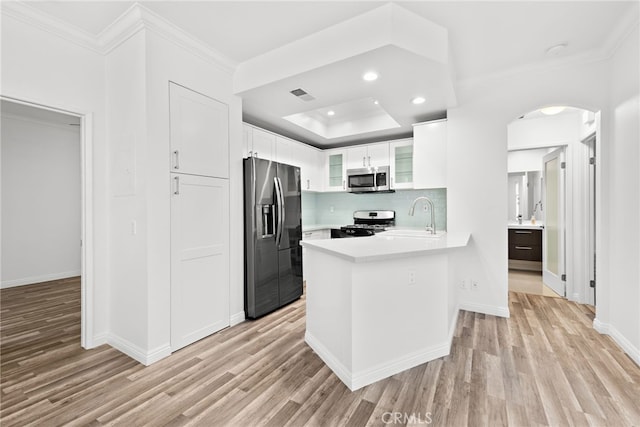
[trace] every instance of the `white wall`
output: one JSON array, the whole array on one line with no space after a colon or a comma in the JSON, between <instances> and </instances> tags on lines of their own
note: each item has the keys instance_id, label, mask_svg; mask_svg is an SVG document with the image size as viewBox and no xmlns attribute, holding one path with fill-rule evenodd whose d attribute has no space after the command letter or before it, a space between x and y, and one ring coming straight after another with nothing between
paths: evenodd
<instances>
[{"instance_id":1,"label":"white wall","mask_svg":"<svg viewBox=\"0 0 640 427\"><path fill-rule=\"evenodd\" d=\"M605 60L594 63L560 67L544 71L536 70L484 81L468 82L458 88L459 107L448 111L448 148L447 201L448 227L449 231L468 231L472 233L471 245L461 252L456 272L457 280L473 279L479 282L479 291L459 291L460 307L482 312L504 315L508 314L507 255L507 153L508 125L519 116L542 106L552 104L570 105L596 111L607 108L607 97L608 65Z\"/></svg>"},{"instance_id":2,"label":"white wall","mask_svg":"<svg viewBox=\"0 0 640 427\"><path fill-rule=\"evenodd\" d=\"M107 166L105 102L105 63L102 55L58 37L36 26L27 25L3 10L1 34L2 45L1 78L1 95L63 109L72 112L93 114L93 126L91 130L92 164L92 173L88 178L93 196L92 205L93 215L88 219L92 222L93 248L92 271L87 272L89 280L93 285L86 296L92 307L93 317L87 321L88 340L84 345L91 347L104 341L108 327L108 301L109 279L108 244L109 239Z\"/></svg>"},{"instance_id":3,"label":"white wall","mask_svg":"<svg viewBox=\"0 0 640 427\"><path fill-rule=\"evenodd\" d=\"M232 72L178 45L152 30L142 29L108 54L107 64L107 96L110 151L112 162L111 260L112 274L110 309L111 315L110 343L143 363L150 364L170 353L170 313L171 303L170 280L170 161L169 80L229 105L230 121L230 202L231 232L230 300L231 324L244 320L244 297L242 179L242 128L240 99L232 94ZM135 223L137 232L133 234L131 226Z\"/></svg>"},{"instance_id":4,"label":"white wall","mask_svg":"<svg viewBox=\"0 0 640 427\"><path fill-rule=\"evenodd\" d=\"M556 115L520 119L512 121L507 127L508 137L508 150L514 150L543 147L550 147L568 144L579 139L577 123L583 116L577 110Z\"/></svg>"},{"instance_id":5,"label":"white wall","mask_svg":"<svg viewBox=\"0 0 640 427\"><path fill-rule=\"evenodd\" d=\"M599 265L609 266L605 270L599 269L597 273L597 309L596 324L602 330L608 333L640 364L640 357L640 240L640 225L640 199L639 195L640 177L638 166L640 158L640 138L639 57L640 47L638 25L618 49L611 62L610 89L610 138L602 149L607 152L603 167L608 182L603 183L603 192L607 192L608 200L602 206L607 223L602 232L609 249L599 254L603 259Z\"/></svg>"},{"instance_id":6,"label":"white wall","mask_svg":"<svg viewBox=\"0 0 640 427\"><path fill-rule=\"evenodd\" d=\"M145 155L147 140L146 136L145 95L146 70L145 51L146 38L144 32L140 31L128 39L106 56L107 129L110 165L110 266L111 277L109 307L110 311L109 340L111 344L133 356L143 358L147 348L148 320L148 299L146 229L146 183L144 172L147 162ZM135 223L136 233L132 232Z\"/></svg>"},{"instance_id":7,"label":"white wall","mask_svg":"<svg viewBox=\"0 0 640 427\"><path fill-rule=\"evenodd\" d=\"M508 173L518 172L537 171L541 171L543 158L552 149L548 149L532 149L512 151L508 151ZM509 141L511 141L511 136L509 136Z\"/></svg>"},{"instance_id":8,"label":"white wall","mask_svg":"<svg viewBox=\"0 0 640 427\"><path fill-rule=\"evenodd\" d=\"M1 124L2 135L0 140L2 155L2 288L76 276L80 274L80 231L81 227L80 204L80 133L78 127L44 122L17 116L8 116L3 114Z\"/></svg>"}]
</instances>

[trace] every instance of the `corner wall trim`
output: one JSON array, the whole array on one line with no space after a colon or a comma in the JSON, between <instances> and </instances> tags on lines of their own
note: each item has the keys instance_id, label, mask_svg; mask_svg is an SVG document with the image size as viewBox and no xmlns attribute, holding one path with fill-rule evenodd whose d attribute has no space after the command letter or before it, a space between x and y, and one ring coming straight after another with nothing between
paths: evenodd
<instances>
[{"instance_id":1,"label":"corner wall trim","mask_svg":"<svg viewBox=\"0 0 640 427\"><path fill-rule=\"evenodd\" d=\"M640 365L640 349L636 347L622 334L614 327L607 323L602 322L596 318L593 322L593 326L596 331L602 334L609 335L616 343L636 364Z\"/></svg>"},{"instance_id":2,"label":"corner wall trim","mask_svg":"<svg viewBox=\"0 0 640 427\"><path fill-rule=\"evenodd\" d=\"M509 318L510 316L510 312L508 307L504 307L472 303L463 303L465 302L459 304L459 309L462 310L485 314L492 315L500 317Z\"/></svg>"},{"instance_id":3,"label":"corner wall trim","mask_svg":"<svg viewBox=\"0 0 640 427\"><path fill-rule=\"evenodd\" d=\"M245 313L244 311L240 311L230 316L230 327L241 323L245 321L246 319Z\"/></svg>"},{"instance_id":4,"label":"corner wall trim","mask_svg":"<svg viewBox=\"0 0 640 427\"><path fill-rule=\"evenodd\" d=\"M125 339L111 334L109 334L107 338L107 344L146 366L147 366L168 356L171 354L171 349L168 343L166 345L160 346L150 351L146 351Z\"/></svg>"}]
</instances>

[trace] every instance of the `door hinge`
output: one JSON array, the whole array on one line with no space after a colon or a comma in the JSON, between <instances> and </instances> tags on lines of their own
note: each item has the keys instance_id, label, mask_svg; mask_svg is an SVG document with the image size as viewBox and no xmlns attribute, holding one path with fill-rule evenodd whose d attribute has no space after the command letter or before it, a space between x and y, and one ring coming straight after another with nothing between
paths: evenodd
<instances>
[{"instance_id":1,"label":"door hinge","mask_svg":"<svg viewBox=\"0 0 640 427\"><path fill-rule=\"evenodd\" d=\"M566 167L566 162L561 162L560 167L562 168L560 169L565 169Z\"/></svg>"},{"instance_id":2,"label":"door hinge","mask_svg":"<svg viewBox=\"0 0 640 427\"><path fill-rule=\"evenodd\" d=\"M561 281L565 281L566 283L566 274L562 274L561 277Z\"/></svg>"},{"instance_id":3,"label":"door hinge","mask_svg":"<svg viewBox=\"0 0 640 427\"><path fill-rule=\"evenodd\" d=\"M595 163L595 157L590 157L589 159L589 163L590 165L594 165Z\"/></svg>"},{"instance_id":4,"label":"door hinge","mask_svg":"<svg viewBox=\"0 0 640 427\"><path fill-rule=\"evenodd\" d=\"M596 281L594 280L590 280L590 282L589 283L591 288L595 288L596 286Z\"/></svg>"}]
</instances>

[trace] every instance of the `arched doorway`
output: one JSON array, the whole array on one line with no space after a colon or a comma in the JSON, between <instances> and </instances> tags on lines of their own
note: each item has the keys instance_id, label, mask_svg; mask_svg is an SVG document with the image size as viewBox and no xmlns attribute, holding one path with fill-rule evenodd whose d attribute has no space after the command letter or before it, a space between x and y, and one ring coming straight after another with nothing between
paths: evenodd
<instances>
[{"instance_id":1,"label":"arched doorway","mask_svg":"<svg viewBox=\"0 0 640 427\"><path fill-rule=\"evenodd\" d=\"M596 192L596 170L600 136L599 114L588 110L565 106L535 109L518 117L508 125L509 237L509 289L522 290L551 296L555 293L570 300L595 305L595 251L596 245L595 220L597 203ZM530 279L522 283L522 277Z\"/></svg>"}]
</instances>

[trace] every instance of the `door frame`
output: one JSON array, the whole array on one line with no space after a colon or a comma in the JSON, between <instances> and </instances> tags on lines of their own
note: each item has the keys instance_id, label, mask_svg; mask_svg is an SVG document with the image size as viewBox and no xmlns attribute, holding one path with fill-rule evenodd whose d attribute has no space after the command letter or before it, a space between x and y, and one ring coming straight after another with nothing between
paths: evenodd
<instances>
[{"instance_id":1,"label":"door frame","mask_svg":"<svg viewBox=\"0 0 640 427\"><path fill-rule=\"evenodd\" d=\"M81 346L86 349L95 347L93 338L94 334L93 316L94 296L94 268L93 261L94 247L93 224L93 166L92 162L93 154L93 112L78 112L73 109L58 105L56 106L0 95L1 100L31 107L56 112L80 118L81 192L81 314Z\"/></svg>"}]
</instances>

